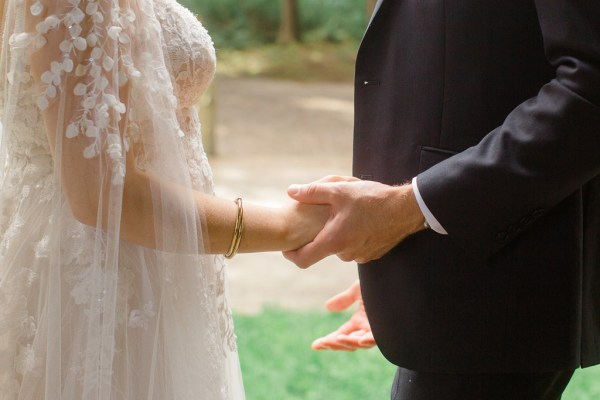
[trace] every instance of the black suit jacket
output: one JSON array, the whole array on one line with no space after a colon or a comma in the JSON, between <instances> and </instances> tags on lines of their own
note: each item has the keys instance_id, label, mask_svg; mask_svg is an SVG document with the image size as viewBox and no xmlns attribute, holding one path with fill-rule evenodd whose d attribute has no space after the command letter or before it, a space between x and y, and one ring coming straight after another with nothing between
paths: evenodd
<instances>
[{"instance_id":1,"label":"black suit jacket","mask_svg":"<svg viewBox=\"0 0 600 400\"><path fill-rule=\"evenodd\" d=\"M418 175L418 186L426 205L449 233L447 237L428 230L412 236L381 259L359 267L363 293L372 328L381 351L392 363L415 370L453 372L516 372L551 371L600 363L600 0L382 0L363 39L356 64L354 176L390 184L403 184Z\"/></svg>"}]
</instances>

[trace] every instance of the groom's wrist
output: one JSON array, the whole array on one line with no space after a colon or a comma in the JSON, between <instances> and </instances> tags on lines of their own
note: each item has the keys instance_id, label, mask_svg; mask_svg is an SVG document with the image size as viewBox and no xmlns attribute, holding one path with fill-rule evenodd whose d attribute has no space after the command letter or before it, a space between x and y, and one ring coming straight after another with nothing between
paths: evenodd
<instances>
[{"instance_id":1,"label":"groom's wrist","mask_svg":"<svg viewBox=\"0 0 600 400\"><path fill-rule=\"evenodd\" d=\"M401 225L401 236L405 237L426 229L427 225L425 217L420 208L416 198L412 184L408 184L399 187L395 187L399 195L399 200L397 203L397 214L399 222Z\"/></svg>"}]
</instances>

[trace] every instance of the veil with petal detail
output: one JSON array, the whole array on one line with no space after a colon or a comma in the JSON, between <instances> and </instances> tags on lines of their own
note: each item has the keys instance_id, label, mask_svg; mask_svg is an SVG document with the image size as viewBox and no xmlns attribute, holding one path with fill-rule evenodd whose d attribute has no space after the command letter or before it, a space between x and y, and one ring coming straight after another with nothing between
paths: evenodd
<instances>
[{"instance_id":1,"label":"veil with petal detail","mask_svg":"<svg viewBox=\"0 0 600 400\"><path fill-rule=\"evenodd\" d=\"M155 0L5 0L0 61L0 110L3 129L0 164L0 400L244 399L231 318L224 291L224 264L221 257L205 254L202 210L194 198L200 188L192 181L183 132L177 117L178 100L164 35L155 8Z\"/></svg>"}]
</instances>

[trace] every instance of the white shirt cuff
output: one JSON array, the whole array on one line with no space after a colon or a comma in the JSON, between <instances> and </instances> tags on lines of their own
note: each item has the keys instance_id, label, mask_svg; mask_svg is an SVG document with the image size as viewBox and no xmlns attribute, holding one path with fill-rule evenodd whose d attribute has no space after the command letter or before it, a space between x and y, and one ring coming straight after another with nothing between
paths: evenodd
<instances>
[{"instance_id":1,"label":"white shirt cuff","mask_svg":"<svg viewBox=\"0 0 600 400\"><path fill-rule=\"evenodd\" d=\"M414 177L412 181L413 192L414 192L416 199L421 211L423 214L427 223L433 231L443 235L447 235L447 232L431 212L425 203L419 191L417 183L417 177Z\"/></svg>"}]
</instances>

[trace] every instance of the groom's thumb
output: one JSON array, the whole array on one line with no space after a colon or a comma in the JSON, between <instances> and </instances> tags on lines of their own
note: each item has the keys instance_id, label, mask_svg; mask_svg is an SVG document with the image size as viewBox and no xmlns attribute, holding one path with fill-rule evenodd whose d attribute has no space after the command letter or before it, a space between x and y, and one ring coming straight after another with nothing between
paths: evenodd
<instances>
[{"instance_id":1,"label":"groom's thumb","mask_svg":"<svg viewBox=\"0 0 600 400\"><path fill-rule=\"evenodd\" d=\"M288 190L288 194L291 198L295 200L303 203L314 204L328 204L330 199L330 192L325 184L317 183L312 183L310 184L300 185L294 184L289 186Z\"/></svg>"}]
</instances>

